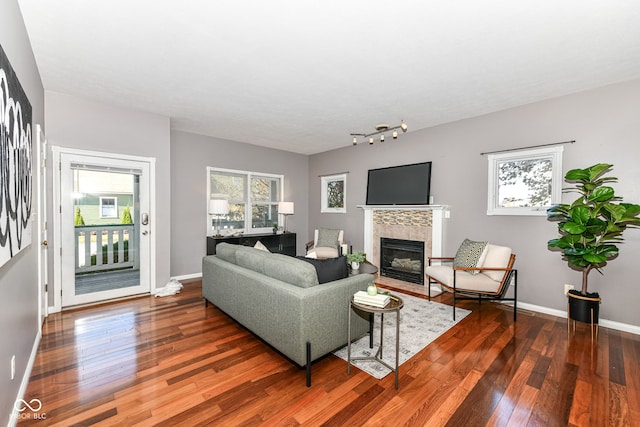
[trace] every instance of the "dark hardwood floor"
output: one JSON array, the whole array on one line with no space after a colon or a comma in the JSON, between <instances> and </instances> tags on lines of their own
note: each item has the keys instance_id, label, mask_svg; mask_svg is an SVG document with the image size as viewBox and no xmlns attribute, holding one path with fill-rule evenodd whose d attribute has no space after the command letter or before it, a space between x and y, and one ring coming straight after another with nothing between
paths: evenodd
<instances>
[{"instance_id":1,"label":"dark hardwood floor","mask_svg":"<svg viewBox=\"0 0 640 427\"><path fill-rule=\"evenodd\" d=\"M313 387L306 388L304 372L210 304L206 309L202 299L200 280L188 282L181 294L162 298L146 297L50 315L47 320L25 399L40 399L45 420L21 419L20 424L73 426L100 425L235 426L239 425L428 426L640 426L640 336L600 327L598 342L592 342L587 326L579 324L575 334L568 335L566 319L523 312L514 325L511 312L492 303L463 302L473 313L400 367L400 387L396 391L392 374L379 381L354 367L348 377L345 362L332 354L313 364ZM447 303L449 295L436 298Z\"/></svg>"}]
</instances>

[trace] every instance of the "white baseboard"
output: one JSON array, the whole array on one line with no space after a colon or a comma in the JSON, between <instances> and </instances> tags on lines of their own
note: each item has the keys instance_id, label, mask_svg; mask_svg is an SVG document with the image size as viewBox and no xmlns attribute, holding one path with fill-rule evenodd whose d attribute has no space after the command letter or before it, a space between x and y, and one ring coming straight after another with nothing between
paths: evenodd
<instances>
[{"instance_id":1,"label":"white baseboard","mask_svg":"<svg viewBox=\"0 0 640 427\"><path fill-rule=\"evenodd\" d=\"M640 326L627 324L600 318L599 321L599 326L605 327L634 334L640 335ZM518 302L518 307L528 310L563 318L567 318L567 312L563 310L559 310L541 306L525 303Z\"/></svg>"},{"instance_id":2,"label":"white baseboard","mask_svg":"<svg viewBox=\"0 0 640 427\"><path fill-rule=\"evenodd\" d=\"M200 272L201 273L196 273L185 275L171 277L171 279L174 279L178 281L184 280L188 280L200 278L202 277L202 273Z\"/></svg>"},{"instance_id":3,"label":"white baseboard","mask_svg":"<svg viewBox=\"0 0 640 427\"><path fill-rule=\"evenodd\" d=\"M33 367L34 366L40 341L41 341L42 335L41 330L39 329L35 338L31 353L18 391L15 401L16 403L19 399L23 399L26 392ZM14 405L12 412L9 419L8 426L11 427L15 427L17 423L20 414L15 407L19 405Z\"/></svg>"}]
</instances>

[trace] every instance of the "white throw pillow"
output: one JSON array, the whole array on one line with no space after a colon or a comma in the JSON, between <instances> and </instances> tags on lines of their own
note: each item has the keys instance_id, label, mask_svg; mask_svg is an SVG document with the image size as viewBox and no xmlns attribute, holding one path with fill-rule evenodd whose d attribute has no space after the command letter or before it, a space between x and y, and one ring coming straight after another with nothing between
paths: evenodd
<instances>
[{"instance_id":1,"label":"white throw pillow","mask_svg":"<svg viewBox=\"0 0 640 427\"><path fill-rule=\"evenodd\" d=\"M267 247L258 240L255 244L254 247L255 248L263 251L270 252Z\"/></svg>"}]
</instances>

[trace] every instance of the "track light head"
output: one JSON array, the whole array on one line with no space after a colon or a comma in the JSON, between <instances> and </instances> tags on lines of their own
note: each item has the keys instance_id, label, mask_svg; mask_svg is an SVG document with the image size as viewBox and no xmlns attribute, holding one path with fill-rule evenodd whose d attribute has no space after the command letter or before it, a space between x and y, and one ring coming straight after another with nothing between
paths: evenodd
<instances>
[{"instance_id":1,"label":"track light head","mask_svg":"<svg viewBox=\"0 0 640 427\"><path fill-rule=\"evenodd\" d=\"M407 123L402 122L400 125L400 127L404 134L406 132L408 128L406 124Z\"/></svg>"},{"instance_id":2,"label":"track light head","mask_svg":"<svg viewBox=\"0 0 640 427\"><path fill-rule=\"evenodd\" d=\"M357 145L357 137L355 136L354 135L353 140L352 142L354 146Z\"/></svg>"},{"instance_id":3,"label":"track light head","mask_svg":"<svg viewBox=\"0 0 640 427\"><path fill-rule=\"evenodd\" d=\"M383 133L380 137L380 142L384 142L385 138L384 134Z\"/></svg>"},{"instance_id":4,"label":"track light head","mask_svg":"<svg viewBox=\"0 0 640 427\"><path fill-rule=\"evenodd\" d=\"M392 136L394 140L398 138L398 134L397 130L394 130L392 134Z\"/></svg>"},{"instance_id":5,"label":"track light head","mask_svg":"<svg viewBox=\"0 0 640 427\"><path fill-rule=\"evenodd\" d=\"M369 144L372 145L373 145L374 141L373 137L370 137L369 140Z\"/></svg>"}]
</instances>

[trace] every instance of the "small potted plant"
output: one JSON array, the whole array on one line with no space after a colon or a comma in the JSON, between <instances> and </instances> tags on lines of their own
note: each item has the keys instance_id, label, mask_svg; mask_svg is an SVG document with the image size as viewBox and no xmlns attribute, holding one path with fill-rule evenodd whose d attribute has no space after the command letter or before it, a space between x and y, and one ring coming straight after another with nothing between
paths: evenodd
<instances>
[{"instance_id":1,"label":"small potted plant","mask_svg":"<svg viewBox=\"0 0 640 427\"><path fill-rule=\"evenodd\" d=\"M273 234L277 234L278 228L279 228L279 224L277 223L273 223Z\"/></svg>"},{"instance_id":2,"label":"small potted plant","mask_svg":"<svg viewBox=\"0 0 640 427\"><path fill-rule=\"evenodd\" d=\"M568 295L570 319L588 323L598 323L600 297L598 293L588 293L588 275L594 268L602 274L601 269L619 254L616 244L622 242L622 235L627 227L640 227L640 218L636 218L640 211L640 205L626 203L622 203L622 197L616 196L613 188L603 184L617 181L616 177L603 177L613 166L609 164L597 164L585 169L574 169L567 172L564 180L575 185L562 191L580 194L571 204L560 204L547 209L547 220L557 221L560 237L548 241L548 247L561 252L563 259L567 261L570 268L582 272L582 283L581 290L569 291Z\"/></svg>"},{"instance_id":3,"label":"small potted plant","mask_svg":"<svg viewBox=\"0 0 640 427\"><path fill-rule=\"evenodd\" d=\"M354 270L358 270L360 266L360 263L364 262L366 258L366 254L360 251L356 251L351 253L346 254L347 262L352 266L350 267Z\"/></svg>"}]
</instances>

